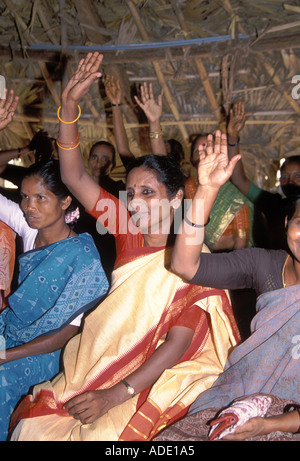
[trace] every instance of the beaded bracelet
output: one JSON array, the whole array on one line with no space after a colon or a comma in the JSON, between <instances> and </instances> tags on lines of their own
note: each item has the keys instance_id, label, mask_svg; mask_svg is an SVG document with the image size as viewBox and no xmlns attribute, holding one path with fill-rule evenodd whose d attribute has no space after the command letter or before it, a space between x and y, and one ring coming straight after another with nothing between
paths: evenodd
<instances>
[{"instance_id":1,"label":"beaded bracelet","mask_svg":"<svg viewBox=\"0 0 300 461\"><path fill-rule=\"evenodd\" d=\"M70 122L63 121L60 117L59 113L60 113L61 106L59 106L57 112L57 116L60 121L65 124L72 124L74 123L80 118L81 114L81 109L79 105L78 106L78 111L79 109L78 115L76 119Z\"/></svg>"},{"instance_id":2,"label":"beaded bracelet","mask_svg":"<svg viewBox=\"0 0 300 461\"><path fill-rule=\"evenodd\" d=\"M114 104L115 103L111 103L111 106L116 107L122 106L122 103L118 103Z\"/></svg>"},{"instance_id":3,"label":"beaded bracelet","mask_svg":"<svg viewBox=\"0 0 300 461\"><path fill-rule=\"evenodd\" d=\"M195 228L203 228L207 226L209 224L210 220L210 215L206 223L204 224L197 224L190 221L189 220L185 215L184 219L187 224Z\"/></svg>"}]
</instances>

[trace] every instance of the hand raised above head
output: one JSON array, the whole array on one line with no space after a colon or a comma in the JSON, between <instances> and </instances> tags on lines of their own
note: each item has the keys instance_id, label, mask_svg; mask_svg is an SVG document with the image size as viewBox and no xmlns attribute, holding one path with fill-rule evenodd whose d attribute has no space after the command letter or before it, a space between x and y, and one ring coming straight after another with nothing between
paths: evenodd
<instances>
[{"instance_id":1,"label":"hand raised above head","mask_svg":"<svg viewBox=\"0 0 300 461\"><path fill-rule=\"evenodd\" d=\"M157 98L157 103L155 100L153 90L152 83L149 84L149 89L145 81L141 88L141 100L135 95L135 100L139 106L145 113L149 121L154 122L160 120L162 113L162 93L159 94Z\"/></svg>"},{"instance_id":2,"label":"hand raised above head","mask_svg":"<svg viewBox=\"0 0 300 461\"><path fill-rule=\"evenodd\" d=\"M230 108L229 119L227 128L227 132L228 136L233 137L238 137L240 132L243 128L245 124L246 120L246 116L245 112L244 103L240 101L236 103L235 103L231 109Z\"/></svg>"},{"instance_id":3,"label":"hand raised above head","mask_svg":"<svg viewBox=\"0 0 300 461\"><path fill-rule=\"evenodd\" d=\"M99 71L99 67L103 60L103 56L97 52L93 53L88 53L86 58L80 60L75 73L71 78L67 84L62 94L62 98L64 102L73 102L78 105L78 102L88 91L93 82L102 75Z\"/></svg>"},{"instance_id":4,"label":"hand raised above head","mask_svg":"<svg viewBox=\"0 0 300 461\"><path fill-rule=\"evenodd\" d=\"M119 79L115 79L114 76L106 75L105 81L104 82L106 93L111 103L112 104L117 105L121 105L122 101L122 90L121 88Z\"/></svg>"},{"instance_id":5,"label":"hand raised above head","mask_svg":"<svg viewBox=\"0 0 300 461\"><path fill-rule=\"evenodd\" d=\"M14 90L10 90L8 93L6 89L5 99L0 99L0 130L2 130L8 126L12 121L19 101L19 97L14 95Z\"/></svg>"},{"instance_id":6,"label":"hand raised above head","mask_svg":"<svg viewBox=\"0 0 300 461\"><path fill-rule=\"evenodd\" d=\"M227 138L226 134L222 134L218 129L215 136L215 141L213 140L213 136L210 134L207 139L207 150L199 150L198 179L199 185L218 188L226 182L230 177L237 162L240 158L240 155L235 156L229 162L227 151Z\"/></svg>"}]
</instances>

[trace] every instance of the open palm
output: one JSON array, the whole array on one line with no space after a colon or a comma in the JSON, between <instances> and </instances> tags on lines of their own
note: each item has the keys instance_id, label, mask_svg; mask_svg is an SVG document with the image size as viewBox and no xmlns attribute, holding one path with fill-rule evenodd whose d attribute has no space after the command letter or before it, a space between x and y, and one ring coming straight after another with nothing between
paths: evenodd
<instances>
[{"instance_id":1,"label":"open palm","mask_svg":"<svg viewBox=\"0 0 300 461\"><path fill-rule=\"evenodd\" d=\"M90 87L95 80L101 76L101 74L99 71L99 67L103 60L103 56L97 52L93 53L88 53L85 59L82 59L79 63L75 73L69 81L64 90L62 94L62 98L68 101L73 101L76 103L87 93Z\"/></svg>"},{"instance_id":2,"label":"open palm","mask_svg":"<svg viewBox=\"0 0 300 461\"><path fill-rule=\"evenodd\" d=\"M139 106L145 113L149 121L154 122L160 120L162 113L162 94L159 94L156 102L154 97L153 88L151 82L149 85L149 90L146 83L141 86L141 100L135 95L135 100Z\"/></svg>"},{"instance_id":3,"label":"open palm","mask_svg":"<svg viewBox=\"0 0 300 461\"><path fill-rule=\"evenodd\" d=\"M12 121L14 116L15 111L16 111L19 99L19 97L14 95L14 91L10 90L8 93L7 97L4 99L0 99L0 130L2 130L8 126Z\"/></svg>"},{"instance_id":4,"label":"open palm","mask_svg":"<svg viewBox=\"0 0 300 461\"><path fill-rule=\"evenodd\" d=\"M217 130L214 143L212 135L209 135L207 141L207 147L206 151L203 150L199 152L198 179L199 185L212 187L214 188L218 188L231 178L230 177L237 162L240 158L240 155L235 156L229 162L227 152L227 136L219 131Z\"/></svg>"}]
</instances>

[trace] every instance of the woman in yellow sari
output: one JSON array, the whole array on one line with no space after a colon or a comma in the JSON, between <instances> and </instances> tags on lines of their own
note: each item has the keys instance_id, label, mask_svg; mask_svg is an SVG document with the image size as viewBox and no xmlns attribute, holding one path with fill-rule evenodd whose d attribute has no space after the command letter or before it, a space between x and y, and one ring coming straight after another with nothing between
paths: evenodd
<instances>
[{"instance_id":1,"label":"woman in yellow sari","mask_svg":"<svg viewBox=\"0 0 300 461\"><path fill-rule=\"evenodd\" d=\"M183 416L198 394L212 385L222 371L229 352L239 339L228 298L224 291L189 285L169 270L172 235L169 230L174 220L175 209L180 209L183 196L183 177L178 166L168 157L148 155L135 160L129 169L126 182L127 206L104 190L86 173L80 152L76 122L78 101L100 75L97 71L102 59L97 52L83 59L63 93L58 141L62 176L65 182L89 212L112 232L116 239L117 259L109 295L86 319L82 333L69 342L64 352L63 371L55 379L35 387L32 395L27 396L16 410L12 420L13 440L151 440L162 428Z\"/></svg>"}]
</instances>

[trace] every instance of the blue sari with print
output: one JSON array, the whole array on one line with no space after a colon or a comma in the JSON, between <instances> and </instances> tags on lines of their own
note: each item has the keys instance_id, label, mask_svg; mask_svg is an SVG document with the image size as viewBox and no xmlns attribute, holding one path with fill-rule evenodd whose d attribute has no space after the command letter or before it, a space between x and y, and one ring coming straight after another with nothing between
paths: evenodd
<instances>
[{"instance_id":1,"label":"blue sari with print","mask_svg":"<svg viewBox=\"0 0 300 461\"><path fill-rule=\"evenodd\" d=\"M57 333L68 325L77 317L97 305L108 289L108 283L99 255L92 238L89 234L83 233L78 236L69 238L50 245L29 251L19 257L19 273L18 288L9 298L9 306L0 315L0 360L5 358L5 349L9 349L29 342L40 336ZM0 365L0 440L6 440L8 431L10 415L20 398L27 393L31 386L52 378L59 370L60 349L52 353L37 355L23 358Z\"/></svg>"}]
</instances>

